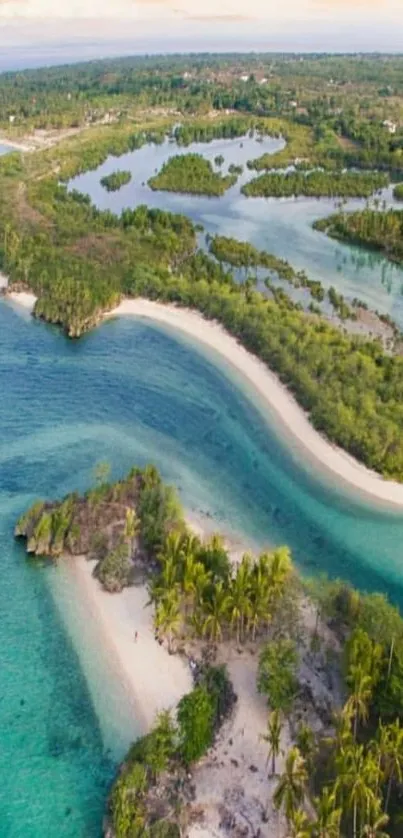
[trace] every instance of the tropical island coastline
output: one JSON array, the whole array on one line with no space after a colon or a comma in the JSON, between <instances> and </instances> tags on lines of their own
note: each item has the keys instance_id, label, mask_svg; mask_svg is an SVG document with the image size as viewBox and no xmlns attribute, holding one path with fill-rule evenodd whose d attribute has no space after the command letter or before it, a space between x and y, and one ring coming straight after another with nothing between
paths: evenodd
<instances>
[{"instance_id":1,"label":"tropical island coastline","mask_svg":"<svg viewBox=\"0 0 403 838\"><path fill-rule=\"evenodd\" d=\"M308 417L290 392L274 373L255 356L247 350L217 322L212 322L193 310L140 298L124 300L114 309L104 315L105 319L121 316L143 317L184 333L193 340L205 345L219 355L247 380L262 400L265 408L262 412L267 418L267 408L272 423L273 416L282 423L282 429L287 431L290 440L297 444L297 449L302 450L304 458L320 465L327 474L333 474L340 483L351 487L363 497L384 504L397 511L403 507L403 484L385 479L380 475L366 467L340 448L333 444L314 428ZM35 304L35 296L26 292L11 291L8 296L12 300L32 312Z\"/></svg>"},{"instance_id":2,"label":"tropical island coastline","mask_svg":"<svg viewBox=\"0 0 403 838\"><path fill-rule=\"evenodd\" d=\"M200 538L189 529L174 489L164 484L155 466L136 467L115 483L108 483L109 466L101 462L95 470L96 486L81 496L74 492L59 501L37 501L16 523L15 536L25 538L28 553L79 569L78 584L85 589L89 611L95 610L104 634L98 640L109 643L130 683L143 734L133 742L110 790L103 832L107 838L224 836L240 828L245 838L295 835L295 827L312 828L315 837L326 815L337 827L342 822L365 825L382 817L384 824L396 825L403 754L399 750L392 770L388 760L400 736L402 621L398 611L380 595L359 593L340 580L303 580L295 570L287 547L234 557L220 534ZM348 773L342 759L371 767L365 791L373 802L370 809L343 794L354 782L355 772Z\"/></svg>"}]
</instances>

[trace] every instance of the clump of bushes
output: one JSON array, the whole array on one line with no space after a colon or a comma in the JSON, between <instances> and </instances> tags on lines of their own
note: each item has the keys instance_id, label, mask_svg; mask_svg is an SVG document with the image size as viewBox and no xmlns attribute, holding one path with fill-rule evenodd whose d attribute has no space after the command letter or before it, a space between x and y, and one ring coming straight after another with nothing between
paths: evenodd
<instances>
[{"instance_id":1,"label":"clump of bushes","mask_svg":"<svg viewBox=\"0 0 403 838\"><path fill-rule=\"evenodd\" d=\"M164 711L158 715L155 726L150 733L136 741L129 751L123 770L114 785L109 802L109 810L114 835L118 838L175 838L181 834L180 824L181 790L185 787L189 765L202 757L212 745L215 733L233 708L236 698L225 667L201 666L197 671L195 688L179 702L175 720L170 712Z\"/></svg>"}]
</instances>

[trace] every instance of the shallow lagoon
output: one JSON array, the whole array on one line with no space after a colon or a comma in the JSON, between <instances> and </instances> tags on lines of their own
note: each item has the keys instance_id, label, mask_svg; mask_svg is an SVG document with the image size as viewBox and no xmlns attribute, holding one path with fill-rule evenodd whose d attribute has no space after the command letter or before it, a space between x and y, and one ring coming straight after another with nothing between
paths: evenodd
<instances>
[{"instance_id":1,"label":"shallow lagoon","mask_svg":"<svg viewBox=\"0 0 403 838\"><path fill-rule=\"evenodd\" d=\"M0 301L0 552L4 577L0 592L0 737L0 819L2 838L95 838L99 836L107 786L135 730L126 720L124 699L109 662L97 644L96 630L74 591L56 569L27 561L22 547L13 542L12 531L16 517L36 496L59 496L72 489L88 487L95 461L110 460L116 477L134 463L156 462L167 479L178 485L186 506L214 516L219 528L243 535L253 545L289 544L300 567L307 572L339 574L363 588L384 590L403 603L403 516L376 509L333 483L300 459L299 449L286 442L278 423L264 421L253 393L213 354L167 331L131 318L110 321L78 342L68 342L56 329L32 320L22 309ZM154 193L141 185L176 147L168 145L147 147L117 160L110 159L97 171L77 178L73 186L89 192L98 204L119 211L124 207L147 203L191 215L207 229L249 240L274 252L327 283L367 299L380 308L400 313L402 272L355 249L337 245L310 229L310 220L333 209L332 202L246 199L239 195L239 184L220 200ZM241 148L239 141L217 141L200 149L211 157L223 152L227 165L279 147L279 141L266 140L262 145L248 137ZM106 193L98 179L118 167L133 168L134 181L118 193Z\"/></svg>"},{"instance_id":2,"label":"shallow lagoon","mask_svg":"<svg viewBox=\"0 0 403 838\"><path fill-rule=\"evenodd\" d=\"M78 342L67 341L56 329L32 320L25 312L2 301L0 305L0 390L7 397L0 400L0 544L3 580L0 590L0 736L0 819L3 838L96 838L99 834L107 784L134 731L126 729L124 700L98 645L89 614L81 611L74 590L63 585L59 572L27 561L21 546L13 543L12 530L17 515L37 496L50 497L90 485L93 464L103 458L111 462L115 476L124 473L132 463L156 462L166 478L179 486L184 502L193 509L214 514L219 528L242 534L253 544L289 543L300 566L309 573L338 573L361 587L389 591L397 601L403 602L403 516L372 508L315 473L284 440L280 427L268 425L238 379L212 354L147 323L129 318L110 321Z\"/></svg>"},{"instance_id":3,"label":"shallow lagoon","mask_svg":"<svg viewBox=\"0 0 403 838\"><path fill-rule=\"evenodd\" d=\"M231 236L240 240L246 240L287 260L297 269L304 269L311 278L320 280L325 287L334 286L350 300L357 297L365 302L371 309L390 314L403 329L403 269L393 264L378 254L337 242L312 229L312 221L336 211L336 201L328 199L299 198L295 199L247 198L239 193L241 185L257 174L246 169L246 161L268 152L275 152L285 145L281 139L266 138L260 143L256 138L246 137L241 140L215 140L210 143L194 143L184 149L169 141L161 145L148 145L120 157L110 157L97 169L74 178L68 186L90 195L97 207L119 213L125 208L145 204L174 212L183 213L204 226L206 233ZM220 198L201 196L180 195L167 192L154 192L147 185L148 180L171 155L196 151L212 161L221 153L225 161L220 170L225 172L230 163L243 164L245 168L236 185ZM100 185L100 178L118 169L131 170L133 180L118 192L109 193ZM380 196L389 205L399 205L394 201L391 187ZM353 210L365 206L365 201L354 199L346 203L346 208Z\"/></svg>"}]
</instances>

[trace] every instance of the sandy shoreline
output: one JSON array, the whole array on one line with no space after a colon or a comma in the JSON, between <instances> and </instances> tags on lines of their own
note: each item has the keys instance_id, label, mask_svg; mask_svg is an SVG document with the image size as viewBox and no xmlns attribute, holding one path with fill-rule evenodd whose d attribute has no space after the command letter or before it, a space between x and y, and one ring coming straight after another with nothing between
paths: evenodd
<instances>
[{"instance_id":1,"label":"sandy shoreline","mask_svg":"<svg viewBox=\"0 0 403 838\"><path fill-rule=\"evenodd\" d=\"M403 507L403 485L393 481L387 481L375 472L368 469L342 450L331 444L314 429L307 416L275 374L268 369L263 363L244 348L217 323L209 321L196 312L142 299L124 300L124 301L107 316L122 316L131 315L148 318L183 332L217 352L251 384L266 404L270 412L276 414L289 434L310 457L343 482L348 484L363 494L396 507Z\"/></svg>"},{"instance_id":2,"label":"sandy shoreline","mask_svg":"<svg viewBox=\"0 0 403 838\"><path fill-rule=\"evenodd\" d=\"M191 690L193 685L190 670L183 659L168 654L167 650L155 640L153 625L153 608L146 607L149 599L147 590L145 585L127 587L119 594L110 594L103 590L100 584L92 575L94 562L89 562L84 558L80 557L72 561L73 572L81 590L85 595L91 611L96 616L100 631L100 641L105 641L114 655L132 697L136 721L141 732L145 732L150 729L158 712L164 709L174 708L182 696Z\"/></svg>"},{"instance_id":3,"label":"sandy shoreline","mask_svg":"<svg viewBox=\"0 0 403 838\"><path fill-rule=\"evenodd\" d=\"M206 320L202 315L194 311L139 298L131 300L127 299L104 317L108 318L118 316L133 316L146 318L180 331L217 353L247 381L257 392L263 405L267 406L268 414L281 421L291 443L297 443L299 451L303 450L303 457L320 466L327 473L336 477L339 484L346 484L363 496L398 510L403 508L403 484L386 480L360 463L347 453L324 438L311 424L307 415L298 404L295 399L272 371L242 346L216 322ZM11 292L7 297L32 312L36 299L34 295L26 292Z\"/></svg>"}]
</instances>

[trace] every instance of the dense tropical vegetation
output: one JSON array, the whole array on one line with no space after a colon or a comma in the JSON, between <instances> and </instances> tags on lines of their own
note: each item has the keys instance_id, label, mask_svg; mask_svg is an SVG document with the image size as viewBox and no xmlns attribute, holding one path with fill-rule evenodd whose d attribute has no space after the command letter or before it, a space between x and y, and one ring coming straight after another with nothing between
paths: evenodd
<instances>
[{"instance_id":1,"label":"dense tropical vegetation","mask_svg":"<svg viewBox=\"0 0 403 838\"><path fill-rule=\"evenodd\" d=\"M380 838L380 834L399 836L403 770L403 619L381 594L360 594L340 580L301 580L294 569L288 549L282 547L255 557L247 553L234 565L222 538L217 535L203 541L188 530L174 492L163 484L155 467L135 468L117 483L108 483L108 467L101 463L96 470L96 486L82 497L72 494L59 503L37 503L18 521L16 533L26 536L28 550L57 557L62 551L99 557L96 572L103 583L101 554L110 557L112 544L126 547L125 560L131 568L125 584L133 583L135 569L148 579L156 636L172 653L197 640L205 656L214 657L214 650L228 646L258 652L257 689L268 698L267 728L261 739L266 742L271 776L278 776L272 804L284 814L290 834L312 838ZM116 838L179 836L187 823L187 806L190 799L187 771L209 750L223 721L232 713L236 699L225 667L199 662L194 671L194 690L182 698L175 713L161 712L152 731L132 746L113 787L109 803L110 825ZM300 685L305 657L321 672L330 630L333 651L325 666L340 678L344 702L326 710L319 730L306 723L299 724L279 775L275 774L283 741L282 731L293 720L296 705L312 701ZM317 616L304 627L308 602ZM309 646L300 643L308 630Z\"/></svg>"},{"instance_id":2,"label":"dense tropical vegetation","mask_svg":"<svg viewBox=\"0 0 403 838\"><path fill-rule=\"evenodd\" d=\"M167 711L160 713L152 730L134 743L128 754L110 795L108 814L115 838L179 838L186 823L186 814L183 810L184 792L189 784L188 777L189 767L202 757L212 745L216 734L226 718L230 715L236 698L224 667L204 665L197 669L195 688L179 702L175 715Z\"/></svg>"},{"instance_id":3,"label":"dense tropical vegetation","mask_svg":"<svg viewBox=\"0 0 403 838\"><path fill-rule=\"evenodd\" d=\"M123 186L127 184L131 181L131 172L127 170L119 170L101 178L101 185L108 191L117 191Z\"/></svg>"},{"instance_id":4,"label":"dense tropical vegetation","mask_svg":"<svg viewBox=\"0 0 403 838\"><path fill-rule=\"evenodd\" d=\"M163 483L157 470L151 466L132 469L125 478L115 483L108 483L109 469L101 463L96 473L96 485L81 497L76 493L72 493L59 502L37 502L18 520L14 534L26 540L27 552L56 560L62 555L86 555L97 562L94 572L106 590L115 592L132 583L136 560L148 565L154 561L171 530L180 531L184 528L182 511L174 491Z\"/></svg>"},{"instance_id":5,"label":"dense tropical vegetation","mask_svg":"<svg viewBox=\"0 0 403 838\"><path fill-rule=\"evenodd\" d=\"M345 335L316 317L300 311L279 288L269 299L245 283L240 283L231 276L229 262L221 264L197 248L197 230L191 221L181 216L144 207L124 211L120 217L96 209L87 197L66 189L60 182L86 167L97 166L111 148L116 154L125 150L128 142L140 144L148 137L164 136L161 127L148 124L147 131L105 128L56 148L29 157L13 154L0 159L0 178L3 200L0 210L0 265L15 287L29 287L37 296L35 315L62 325L71 336L77 336L95 324L106 310L114 307L123 296L142 296L195 308L208 317L218 319L229 331L276 372L310 414L312 424L360 460L388 477L403 478L403 444L401 436L401 358L385 355L378 344ZM278 261L268 268L295 277L288 267ZM42 176L57 166L58 176ZM322 291L315 284L310 290L319 297ZM308 280L299 277L304 286Z\"/></svg>"},{"instance_id":6,"label":"dense tropical vegetation","mask_svg":"<svg viewBox=\"0 0 403 838\"><path fill-rule=\"evenodd\" d=\"M403 201L403 183L398 183L394 188L393 192L393 196L396 200Z\"/></svg>"},{"instance_id":7,"label":"dense tropical vegetation","mask_svg":"<svg viewBox=\"0 0 403 838\"><path fill-rule=\"evenodd\" d=\"M334 238L376 249L382 252L390 259L399 262L403 261L403 211L394 209L382 211L376 208L368 207L364 210L353 212L340 212L315 222L315 228Z\"/></svg>"},{"instance_id":8,"label":"dense tropical vegetation","mask_svg":"<svg viewBox=\"0 0 403 838\"><path fill-rule=\"evenodd\" d=\"M215 171L210 161L197 153L174 156L164 163L159 173L149 179L148 184L154 190L164 190L182 193L201 194L216 196L222 195L232 186L236 183L237 178L233 175L224 175Z\"/></svg>"},{"instance_id":9,"label":"dense tropical vegetation","mask_svg":"<svg viewBox=\"0 0 403 838\"><path fill-rule=\"evenodd\" d=\"M251 180L242 187L243 194L252 197L297 197L303 195L313 197L368 197L388 185L388 179L385 174L374 172L347 172L314 170L305 174L301 172L271 173L265 173Z\"/></svg>"}]
</instances>

